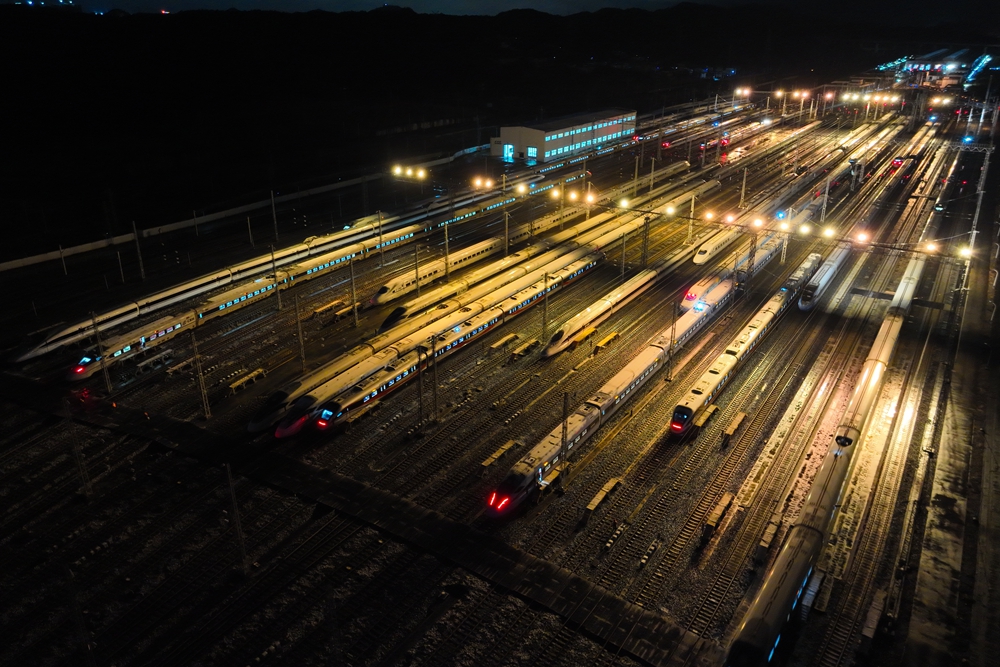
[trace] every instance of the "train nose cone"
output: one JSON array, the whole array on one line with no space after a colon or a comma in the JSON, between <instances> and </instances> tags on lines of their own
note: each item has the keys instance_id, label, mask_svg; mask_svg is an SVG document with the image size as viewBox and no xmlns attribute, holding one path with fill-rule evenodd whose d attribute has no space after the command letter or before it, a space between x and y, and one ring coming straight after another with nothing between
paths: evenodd
<instances>
[{"instance_id":1,"label":"train nose cone","mask_svg":"<svg viewBox=\"0 0 1000 667\"><path fill-rule=\"evenodd\" d=\"M283 420L278 426L275 432L275 437L280 439L294 436L299 433L306 424L309 417L307 413L295 419Z\"/></svg>"}]
</instances>

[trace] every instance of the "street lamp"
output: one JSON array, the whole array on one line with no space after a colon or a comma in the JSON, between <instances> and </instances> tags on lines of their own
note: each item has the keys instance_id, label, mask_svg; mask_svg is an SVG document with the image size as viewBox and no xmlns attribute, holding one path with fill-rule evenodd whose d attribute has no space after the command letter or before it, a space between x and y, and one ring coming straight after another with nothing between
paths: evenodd
<instances>
[{"instance_id":1,"label":"street lamp","mask_svg":"<svg viewBox=\"0 0 1000 667\"><path fill-rule=\"evenodd\" d=\"M775 92L776 96L782 99L782 108L781 115L784 116L785 112L787 99L784 95L784 93L781 89Z\"/></svg>"}]
</instances>

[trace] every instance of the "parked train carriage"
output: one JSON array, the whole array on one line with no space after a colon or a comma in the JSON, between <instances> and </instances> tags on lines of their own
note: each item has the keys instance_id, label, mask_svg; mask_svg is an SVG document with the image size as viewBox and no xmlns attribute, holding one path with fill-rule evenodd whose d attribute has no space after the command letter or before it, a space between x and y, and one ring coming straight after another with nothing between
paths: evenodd
<instances>
[{"instance_id":1,"label":"parked train carriage","mask_svg":"<svg viewBox=\"0 0 1000 667\"><path fill-rule=\"evenodd\" d=\"M449 270L453 270L480 260L502 250L504 243L503 239L491 239L450 254ZM383 304L400 297L413 291L417 288L418 281L414 271L408 271L381 286L371 300L372 304ZM444 258L419 266L419 284L423 286L446 275Z\"/></svg>"},{"instance_id":2,"label":"parked train carriage","mask_svg":"<svg viewBox=\"0 0 1000 667\"><path fill-rule=\"evenodd\" d=\"M557 426L537 445L515 465L489 498L486 512L495 517L507 514L531 495L549 484L555 477L561 457L568 455L574 447L581 445L609 419L633 392L638 391L661 366L664 350L651 344L609 381L569 417L565 451L562 446L562 425Z\"/></svg>"}]
</instances>

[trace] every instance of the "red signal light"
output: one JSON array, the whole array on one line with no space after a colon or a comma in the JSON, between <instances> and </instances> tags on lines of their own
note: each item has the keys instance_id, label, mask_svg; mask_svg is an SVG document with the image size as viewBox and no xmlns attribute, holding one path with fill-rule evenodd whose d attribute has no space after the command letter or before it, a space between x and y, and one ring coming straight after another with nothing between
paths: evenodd
<instances>
[{"instance_id":1,"label":"red signal light","mask_svg":"<svg viewBox=\"0 0 1000 667\"><path fill-rule=\"evenodd\" d=\"M84 366L77 366L75 369L75 373L79 374L80 373L84 372L85 368Z\"/></svg>"},{"instance_id":2,"label":"red signal light","mask_svg":"<svg viewBox=\"0 0 1000 667\"><path fill-rule=\"evenodd\" d=\"M328 426L328 421L321 419L317 421L317 426L322 429L324 429Z\"/></svg>"},{"instance_id":3,"label":"red signal light","mask_svg":"<svg viewBox=\"0 0 1000 667\"><path fill-rule=\"evenodd\" d=\"M683 425L677 422L671 422L671 430L677 432L678 432L682 431L683 427Z\"/></svg>"},{"instance_id":4,"label":"red signal light","mask_svg":"<svg viewBox=\"0 0 1000 667\"><path fill-rule=\"evenodd\" d=\"M510 499L509 497L504 497L497 505L496 509L499 511L507 504L509 503Z\"/></svg>"},{"instance_id":5,"label":"red signal light","mask_svg":"<svg viewBox=\"0 0 1000 667\"><path fill-rule=\"evenodd\" d=\"M493 492L488 503L488 505L492 507L495 501L497 495L496 492Z\"/></svg>"},{"instance_id":6,"label":"red signal light","mask_svg":"<svg viewBox=\"0 0 1000 667\"><path fill-rule=\"evenodd\" d=\"M697 297L698 296L694 293L690 291L688 291L685 295L685 300L691 301L696 299Z\"/></svg>"}]
</instances>

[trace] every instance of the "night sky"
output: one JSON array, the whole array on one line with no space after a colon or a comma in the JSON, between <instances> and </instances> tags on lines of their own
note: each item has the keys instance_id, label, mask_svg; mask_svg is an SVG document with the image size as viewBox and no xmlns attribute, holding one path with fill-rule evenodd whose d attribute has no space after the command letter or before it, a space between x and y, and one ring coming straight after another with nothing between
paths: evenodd
<instances>
[{"instance_id":1,"label":"night sky","mask_svg":"<svg viewBox=\"0 0 1000 667\"><path fill-rule=\"evenodd\" d=\"M714 5L723 7L748 4L769 5L784 5L799 11L824 16L837 15L842 17L854 8L862 9L866 17L889 21L896 24L935 25L941 23L995 21L1000 15L1000 3L990 0L873 0L866 2L802 2L798 0L760 0L752 3L745 0L693 0L690 4ZM201 9L267 10L293 12L320 10L332 12L367 11L383 4L374 0L76 0L86 11L101 11L116 7L131 12L158 12L162 10L173 12ZM388 4L411 8L418 12L463 15L475 14L492 15L508 10L528 8L551 14L565 15L608 8L637 8L653 10L681 4L675 0L394 0ZM0 0L0 3L10 3L16 0ZM1000 23L995 23L994 30L1000 30ZM59 0L46 0L50 4L56 4Z\"/></svg>"}]
</instances>

